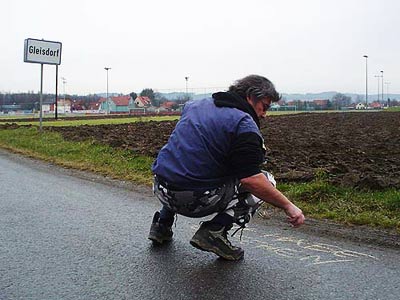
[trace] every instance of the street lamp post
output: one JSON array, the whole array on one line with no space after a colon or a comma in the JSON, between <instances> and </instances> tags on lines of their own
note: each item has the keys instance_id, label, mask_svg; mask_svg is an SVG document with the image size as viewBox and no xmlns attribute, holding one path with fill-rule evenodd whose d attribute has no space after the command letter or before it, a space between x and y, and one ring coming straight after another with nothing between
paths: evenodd
<instances>
[{"instance_id":1,"label":"street lamp post","mask_svg":"<svg viewBox=\"0 0 400 300\"><path fill-rule=\"evenodd\" d=\"M185 77L186 83L186 100L189 100L188 93L188 83L189 77L187 76Z\"/></svg>"},{"instance_id":2,"label":"street lamp post","mask_svg":"<svg viewBox=\"0 0 400 300\"><path fill-rule=\"evenodd\" d=\"M380 73L381 71L382 85L382 102L384 99L384 79L383 72L385 72L381 70Z\"/></svg>"},{"instance_id":3,"label":"street lamp post","mask_svg":"<svg viewBox=\"0 0 400 300\"><path fill-rule=\"evenodd\" d=\"M390 82L385 82L385 83L387 90L387 101L389 101L389 88Z\"/></svg>"},{"instance_id":4,"label":"street lamp post","mask_svg":"<svg viewBox=\"0 0 400 300\"><path fill-rule=\"evenodd\" d=\"M378 79L377 92L378 99L376 100L379 101L380 99L380 80L381 76L379 75L375 75L374 77Z\"/></svg>"},{"instance_id":5,"label":"street lamp post","mask_svg":"<svg viewBox=\"0 0 400 300\"><path fill-rule=\"evenodd\" d=\"M109 92L108 87L109 86L108 83L108 71L112 68L108 67L103 68L106 70L107 76L107 89L106 96L107 94L106 99L106 113L108 116L109 112L109 108L108 95Z\"/></svg>"},{"instance_id":6,"label":"street lamp post","mask_svg":"<svg viewBox=\"0 0 400 300\"><path fill-rule=\"evenodd\" d=\"M366 108L368 105L368 56L366 55L362 56L365 58L366 68Z\"/></svg>"}]
</instances>

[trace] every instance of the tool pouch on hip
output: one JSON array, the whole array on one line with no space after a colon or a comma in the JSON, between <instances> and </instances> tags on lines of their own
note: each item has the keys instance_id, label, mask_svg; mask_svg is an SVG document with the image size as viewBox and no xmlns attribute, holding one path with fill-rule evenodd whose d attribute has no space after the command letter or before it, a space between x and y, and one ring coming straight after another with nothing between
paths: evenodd
<instances>
[{"instance_id":1,"label":"tool pouch on hip","mask_svg":"<svg viewBox=\"0 0 400 300\"><path fill-rule=\"evenodd\" d=\"M179 214L189 217L200 218L215 213L223 212L227 206L235 197L237 193L239 181L237 180L232 180L227 182L220 187L204 191L179 190L175 190L168 188L168 184L162 183L155 176L153 190L154 193L160 201L160 202L171 210Z\"/></svg>"}]
</instances>

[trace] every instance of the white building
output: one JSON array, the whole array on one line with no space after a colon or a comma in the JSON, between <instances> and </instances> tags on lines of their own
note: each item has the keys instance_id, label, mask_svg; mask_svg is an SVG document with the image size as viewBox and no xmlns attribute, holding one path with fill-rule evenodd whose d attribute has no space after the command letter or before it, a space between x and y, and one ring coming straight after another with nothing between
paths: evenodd
<instances>
[{"instance_id":1,"label":"white building","mask_svg":"<svg viewBox=\"0 0 400 300\"><path fill-rule=\"evenodd\" d=\"M361 110L366 109L366 106L362 103L358 103L355 108L357 110Z\"/></svg>"}]
</instances>

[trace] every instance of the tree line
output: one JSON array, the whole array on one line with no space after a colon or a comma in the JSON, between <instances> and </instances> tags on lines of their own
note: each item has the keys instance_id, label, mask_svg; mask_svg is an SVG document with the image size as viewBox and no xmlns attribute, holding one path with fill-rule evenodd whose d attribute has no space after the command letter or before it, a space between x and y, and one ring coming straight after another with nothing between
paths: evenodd
<instances>
[{"instance_id":1,"label":"tree line","mask_svg":"<svg viewBox=\"0 0 400 300\"><path fill-rule=\"evenodd\" d=\"M18 105L21 110L29 110L38 109L40 98L40 93L28 92L26 93L0 93L0 110L3 110L3 105ZM169 101L174 101L177 105L182 104L191 99L191 96L183 93L178 95L172 100L168 99L161 93L156 92L150 88L144 88L138 95L135 91L128 94L135 100L138 96L145 96L149 98L153 106L158 107L163 103ZM348 106L353 102L352 98L341 93L336 93L328 102L328 107L325 109L339 109ZM79 103L80 107L84 107L88 108L90 103L97 102L103 97L96 94L91 94L83 96L77 95L72 95L66 94L65 98ZM311 102L297 100L296 103L297 109L305 109L310 108L315 105ZM43 103L55 103L55 94L43 94ZM400 105L399 101L392 99L390 102L391 106ZM360 95L354 102L364 102ZM59 95L57 99L63 99L64 95Z\"/></svg>"},{"instance_id":2,"label":"tree line","mask_svg":"<svg viewBox=\"0 0 400 300\"><path fill-rule=\"evenodd\" d=\"M0 110L3 110L3 105L18 105L21 110L30 110L37 109L39 105L40 99L40 94L33 92L28 92L26 93L0 93ZM128 94L134 99L138 96L145 96L149 98L153 106L158 107L163 103L169 101L162 93L155 92L152 88L144 88L138 95L135 91ZM74 95L66 94L65 99L73 100L77 103L82 107L89 107L89 103L98 102L102 97L96 94L92 94L83 96L79 95ZM55 103L55 94L43 94L43 103ZM179 105L185 102L191 98L183 95L174 99ZM57 99L64 99L64 95L59 95Z\"/></svg>"},{"instance_id":3,"label":"tree line","mask_svg":"<svg viewBox=\"0 0 400 300\"><path fill-rule=\"evenodd\" d=\"M21 110L31 110L35 109L39 106L40 100L40 93L29 92L27 93L0 93L0 110L2 110L4 105L18 105ZM101 97L95 94L91 95L82 96L76 95L70 95L66 94L65 97L67 99L71 99L82 102L88 104L92 102L97 102ZM55 94L43 94L43 103L55 103ZM61 97L59 94L58 99L65 99L63 94Z\"/></svg>"}]
</instances>

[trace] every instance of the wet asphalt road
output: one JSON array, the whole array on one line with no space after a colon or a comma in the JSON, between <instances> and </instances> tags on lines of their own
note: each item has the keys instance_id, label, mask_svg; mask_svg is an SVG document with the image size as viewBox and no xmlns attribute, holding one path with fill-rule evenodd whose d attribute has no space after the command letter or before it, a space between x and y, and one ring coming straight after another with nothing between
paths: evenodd
<instances>
[{"instance_id":1,"label":"wet asphalt road","mask_svg":"<svg viewBox=\"0 0 400 300\"><path fill-rule=\"evenodd\" d=\"M396 299L400 299L400 250L319 237L284 225L273 226L262 220L255 220L243 234L241 243L238 234L231 240L245 248L245 260L236 263L223 261L211 254L194 249L189 242L200 221L179 216L173 242L165 247L153 247L147 236L153 212L160 206L147 189L137 191L74 176L69 172L50 165L36 162L0 151L0 299Z\"/></svg>"}]
</instances>

